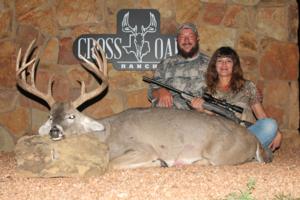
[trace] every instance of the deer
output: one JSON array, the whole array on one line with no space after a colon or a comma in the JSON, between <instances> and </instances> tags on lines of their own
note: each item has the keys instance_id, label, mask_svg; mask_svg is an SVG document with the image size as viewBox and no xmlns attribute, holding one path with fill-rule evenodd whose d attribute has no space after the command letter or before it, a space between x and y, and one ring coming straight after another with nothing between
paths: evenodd
<instances>
[{"instance_id":1,"label":"deer","mask_svg":"<svg viewBox=\"0 0 300 200\"><path fill-rule=\"evenodd\" d=\"M261 163L267 163L272 161L272 154L264 149L256 137L252 134L244 127L234 122L220 116L203 113L191 110L181 110L166 108L131 108L104 118L96 119L89 117L78 111L78 107L87 101L99 95L108 87L107 62L105 54L99 44L95 40L92 50L94 59L92 61L82 57L81 66L94 75L98 79L99 87L88 92L87 93L84 81L80 81L81 87L81 92L78 98L72 101L62 102L58 102L53 98L52 87L54 83L52 77L49 81L47 92L43 92L37 89L35 81L36 71L39 59L38 56L29 56L35 54L34 41L32 41L23 57L20 49L17 57L16 66L16 72L17 86L22 89L39 98L46 102L50 109L49 119L39 128L38 135L48 135L53 141L59 141L77 134L94 134L109 147L109 169L124 169L144 167L169 167L193 164L218 166L219 165L235 165L247 162L254 161Z\"/></svg>"}]
</instances>

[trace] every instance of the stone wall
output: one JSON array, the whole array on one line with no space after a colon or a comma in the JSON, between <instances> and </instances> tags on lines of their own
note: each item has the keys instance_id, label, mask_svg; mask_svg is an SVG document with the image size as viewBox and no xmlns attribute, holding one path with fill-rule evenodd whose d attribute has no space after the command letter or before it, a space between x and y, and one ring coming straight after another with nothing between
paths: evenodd
<instances>
[{"instance_id":1,"label":"stone wall","mask_svg":"<svg viewBox=\"0 0 300 200\"><path fill-rule=\"evenodd\" d=\"M256 82L264 95L264 105L268 114L278 120L281 130L297 130L299 126L299 106L298 71L299 53L297 44L298 18L298 6L296 0L191 0L187 1L177 0L119 0L115 1L105 0L26 0L0 0L0 151L10 151L18 138L24 135L35 134L38 128L47 118L48 110L43 106L20 93L16 88L15 73L16 54L19 48L26 48L32 39L37 38L39 53L41 59L37 75L37 86L44 91L49 78L55 72L54 97L63 101L74 98L78 95L80 86L76 83L78 78L84 80L89 88L97 86L92 76L84 71L72 54L72 43L79 35L89 33L116 33L116 14L120 9L129 8L151 8L159 10L161 17L161 34L173 34L178 24L184 22L189 21L198 25L200 34L200 49L209 55L217 48L223 45L233 46L241 56L242 64L246 77ZM105 97L84 110L84 113L97 118L107 116L121 111L131 107L148 107L149 103L146 97L147 84L141 81L143 75L151 76L152 72L131 72L117 71L109 64L109 90Z\"/></svg>"}]
</instances>

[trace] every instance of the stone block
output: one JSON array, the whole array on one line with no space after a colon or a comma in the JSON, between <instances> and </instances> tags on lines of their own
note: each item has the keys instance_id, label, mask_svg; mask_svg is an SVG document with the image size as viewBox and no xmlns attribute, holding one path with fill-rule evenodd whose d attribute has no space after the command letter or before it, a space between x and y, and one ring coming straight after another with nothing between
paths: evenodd
<instances>
[{"instance_id":1,"label":"stone block","mask_svg":"<svg viewBox=\"0 0 300 200\"><path fill-rule=\"evenodd\" d=\"M239 23L237 22L242 18L240 17L244 18L243 9L243 7L238 5L229 5L227 9L224 17L223 24L228 27L237 27ZM243 21L245 21L244 19Z\"/></svg>"},{"instance_id":2,"label":"stone block","mask_svg":"<svg viewBox=\"0 0 300 200\"><path fill-rule=\"evenodd\" d=\"M203 17L203 21L209 24L216 25L220 24L225 14L226 9L226 5L225 4L209 3L211 4L207 4L205 10ZM189 12L188 9L187 11Z\"/></svg>"},{"instance_id":3,"label":"stone block","mask_svg":"<svg viewBox=\"0 0 300 200\"><path fill-rule=\"evenodd\" d=\"M59 44L59 42L57 38L50 38L46 45L45 49L44 50L41 54L40 58L41 64L45 63L50 64L57 64L58 62Z\"/></svg>"},{"instance_id":4,"label":"stone block","mask_svg":"<svg viewBox=\"0 0 300 200\"><path fill-rule=\"evenodd\" d=\"M151 105L147 98L147 89L143 89L139 90L130 92L127 93L127 106L128 108L143 107L150 107Z\"/></svg>"},{"instance_id":5,"label":"stone block","mask_svg":"<svg viewBox=\"0 0 300 200\"><path fill-rule=\"evenodd\" d=\"M200 0L200 2L209 3L226 3L226 0Z\"/></svg>"},{"instance_id":6,"label":"stone block","mask_svg":"<svg viewBox=\"0 0 300 200\"><path fill-rule=\"evenodd\" d=\"M14 60L10 57L0 57L0 85L3 87L9 88L13 88L14 87L16 83L15 78L15 68L12 67L16 64L12 61Z\"/></svg>"},{"instance_id":7,"label":"stone block","mask_svg":"<svg viewBox=\"0 0 300 200\"><path fill-rule=\"evenodd\" d=\"M53 86L53 96L56 101L61 102L69 101L70 99L70 85L69 80L65 77L61 75L55 76L55 80L54 78L55 84Z\"/></svg>"},{"instance_id":8,"label":"stone block","mask_svg":"<svg viewBox=\"0 0 300 200\"><path fill-rule=\"evenodd\" d=\"M91 77L93 76L81 67L82 66L76 65L76 67L72 69L67 72L68 73L68 77L70 86L80 88L80 85L78 81L83 81L87 87L88 86L89 86L94 78Z\"/></svg>"},{"instance_id":9,"label":"stone block","mask_svg":"<svg viewBox=\"0 0 300 200\"><path fill-rule=\"evenodd\" d=\"M106 1L105 4L106 9L104 10L105 28L107 29L108 33L116 33L117 31L117 14L121 7L122 8L135 8L136 1L130 0L124 0L120 1Z\"/></svg>"},{"instance_id":10,"label":"stone block","mask_svg":"<svg viewBox=\"0 0 300 200\"><path fill-rule=\"evenodd\" d=\"M149 6L146 8L157 9L160 13L160 17L163 18L169 18L176 15L175 14L174 12L175 10L175 6L170 6L170 1L166 0L142 0L140 4L144 9L147 4ZM191 0L191 2L193 1L195 0Z\"/></svg>"},{"instance_id":11,"label":"stone block","mask_svg":"<svg viewBox=\"0 0 300 200\"><path fill-rule=\"evenodd\" d=\"M258 4L261 0L233 0L233 2L239 4L247 6L254 6Z\"/></svg>"},{"instance_id":12,"label":"stone block","mask_svg":"<svg viewBox=\"0 0 300 200\"><path fill-rule=\"evenodd\" d=\"M108 150L108 146L100 141L98 137L92 134L83 134L71 136L59 141L53 141L47 136L33 135L35 136L25 136L19 139L16 145L15 150L17 165L17 172L20 176L31 177L83 177L98 176L104 174L107 170L109 159Z\"/></svg>"},{"instance_id":13,"label":"stone block","mask_svg":"<svg viewBox=\"0 0 300 200\"><path fill-rule=\"evenodd\" d=\"M54 19L56 16L53 9L50 7L44 7L41 9L37 9L31 10L25 15L18 17L18 21L22 24L31 25L38 29L41 32L46 35L54 36L58 35L58 26Z\"/></svg>"},{"instance_id":14,"label":"stone block","mask_svg":"<svg viewBox=\"0 0 300 200\"><path fill-rule=\"evenodd\" d=\"M287 118L285 118L284 113L285 113L284 109L273 105L266 105L268 106L264 106L265 110L265 112L268 114L266 115L276 120L280 128L286 128L287 126Z\"/></svg>"},{"instance_id":15,"label":"stone block","mask_svg":"<svg viewBox=\"0 0 300 200\"><path fill-rule=\"evenodd\" d=\"M293 130L297 130L299 127L299 86L298 81L293 81L288 83L290 87L289 90L289 102L285 105L289 107L287 109L285 112L287 117L289 118L288 123L288 128Z\"/></svg>"},{"instance_id":16,"label":"stone block","mask_svg":"<svg viewBox=\"0 0 300 200\"><path fill-rule=\"evenodd\" d=\"M104 8L97 3L97 1L93 0L78 1L70 0L59 0L58 3L57 7L56 18L58 22L61 27L66 27L73 26L86 23L96 23L100 20L102 19L103 12Z\"/></svg>"},{"instance_id":17,"label":"stone block","mask_svg":"<svg viewBox=\"0 0 300 200\"><path fill-rule=\"evenodd\" d=\"M297 3L295 3L289 6L288 11L288 17L289 35L289 41L296 43L298 42L298 36L299 16L299 1L297 5Z\"/></svg>"},{"instance_id":18,"label":"stone block","mask_svg":"<svg viewBox=\"0 0 300 200\"><path fill-rule=\"evenodd\" d=\"M227 46L234 47L234 42L237 34L237 30L235 29L230 28L206 25L202 25L200 31L200 48L205 52L210 55L217 49L222 46Z\"/></svg>"},{"instance_id":19,"label":"stone block","mask_svg":"<svg viewBox=\"0 0 300 200\"><path fill-rule=\"evenodd\" d=\"M143 75L148 76L146 75L153 73L151 72L143 72L125 71L121 71L111 70L109 73L109 78L110 76L109 83L109 87L114 90L116 89L120 89L124 91L130 91L140 89L145 87L146 86L147 87L146 83L142 81L142 77Z\"/></svg>"},{"instance_id":20,"label":"stone block","mask_svg":"<svg viewBox=\"0 0 300 200\"><path fill-rule=\"evenodd\" d=\"M260 63L260 70L261 76L265 79L272 80L276 79L283 80L297 80L299 71L298 67L299 57L299 50L296 44L287 43L283 42L271 41L273 42L267 42L266 47L262 55Z\"/></svg>"},{"instance_id":21,"label":"stone block","mask_svg":"<svg viewBox=\"0 0 300 200\"><path fill-rule=\"evenodd\" d=\"M176 21L180 24L186 22L191 22L195 24L198 22L200 14L200 3L198 0L194 0L186 1L177 0L175 1L176 7Z\"/></svg>"},{"instance_id":22,"label":"stone block","mask_svg":"<svg viewBox=\"0 0 300 200\"><path fill-rule=\"evenodd\" d=\"M97 119L109 116L113 114L118 113L126 109L125 107L125 103L126 101L124 92L120 91L109 90L109 92L104 96L106 97L99 99L95 99L98 100L84 110L83 113L95 119Z\"/></svg>"},{"instance_id":23,"label":"stone block","mask_svg":"<svg viewBox=\"0 0 300 200\"><path fill-rule=\"evenodd\" d=\"M72 50L73 43L73 39L71 38L62 38L59 43L59 54L58 63L63 65L67 65L76 64L79 62L75 57Z\"/></svg>"},{"instance_id":24,"label":"stone block","mask_svg":"<svg viewBox=\"0 0 300 200\"><path fill-rule=\"evenodd\" d=\"M25 108L21 107L16 107L16 109L10 112L0 114L0 121L1 125L5 127L12 135L17 138L23 136L29 129L30 121L29 110Z\"/></svg>"},{"instance_id":25,"label":"stone block","mask_svg":"<svg viewBox=\"0 0 300 200\"><path fill-rule=\"evenodd\" d=\"M14 87L16 83L15 76L15 59L16 61L15 54L16 56L15 44L12 43L14 42L8 41L3 41L5 42L0 42L0 49L5 49L5 51L1 51L0 54L0 87L8 88L12 88Z\"/></svg>"},{"instance_id":26,"label":"stone block","mask_svg":"<svg viewBox=\"0 0 300 200\"><path fill-rule=\"evenodd\" d=\"M264 87L264 104L267 105L276 105L282 107L284 107L289 100L289 95L291 91L290 85L285 81L273 80L271 81L266 81Z\"/></svg>"},{"instance_id":27,"label":"stone block","mask_svg":"<svg viewBox=\"0 0 300 200\"><path fill-rule=\"evenodd\" d=\"M13 110L16 105L17 98L18 96L16 90L12 90L2 89L0 91L0 113L7 112Z\"/></svg>"},{"instance_id":28,"label":"stone block","mask_svg":"<svg viewBox=\"0 0 300 200\"><path fill-rule=\"evenodd\" d=\"M17 33L18 37L16 39L16 43L18 44L18 48L24 49L22 50L23 56L31 41L36 40L36 46L41 46L44 42L45 39L39 34L39 30L34 27L35 26L29 25L19 25L18 28Z\"/></svg>"},{"instance_id":29,"label":"stone block","mask_svg":"<svg viewBox=\"0 0 300 200\"><path fill-rule=\"evenodd\" d=\"M44 111L36 109L32 108L34 109L31 109L31 119L32 117L31 132L33 133L37 133L39 128L40 128L41 124L42 125L48 120L49 116L49 110L44 110Z\"/></svg>"},{"instance_id":30,"label":"stone block","mask_svg":"<svg viewBox=\"0 0 300 200\"><path fill-rule=\"evenodd\" d=\"M288 31L287 18L286 11L285 7L262 7L258 9L257 18L256 16L257 25L257 29L258 33L264 34L265 36L272 37L278 40L285 41L287 41L288 37Z\"/></svg>"},{"instance_id":31,"label":"stone block","mask_svg":"<svg viewBox=\"0 0 300 200\"><path fill-rule=\"evenodd\" d=\"M252 55L257 53L258 51L258 44L256 34L253 32L247 31L242 33L241 33L238 39L237 48L238 51L240 52L244 52L246 54L252 54Z\"/></svg>"},{"instance_id":32,"label":"stone block","mask_svg":"<svg viewBox=\"0 0 300 200\"><path fill-rule=\"evenodd\" d=\"M258 70L258 62L256 58L257 57L247 56L240 56L240 58L241 66L244 72L253 71Z\"/></svg>"},{"instance_id":33,"label":"stone block","mask_svg":"<svg viewBox=\"0 0 300 200\"><path fill-rule=\"evenodd\" d=\"M300 146L300 134L298 130L284 129L282 130L281 130L283 134L283 138L281 146L281 148L287 148L285 149L296 148L294 147L299 148Z\"/></svg>"},{"instance_id":34,"label":"stone block","mask_svg":"<svg viewBox=\"0 0 300 200\"><path fill-rule=\"evenodd\" d=\"M163 34L174 35L176 33L177 27L177 23L175 17L172 17L168 18L161 18L161 26L160 33Z\"/></svg>"},{"instance_id":35,"label":"stone block","mask_svg":"<svg viewBox=\"0 0 300 200\"><path fill-rule=\"evenodd\" d=\"M255 82L257 82L259 79L259 73L258 62L256 58L251 56L240 56L240 60L242 69L245 77L246 78Z\"/></svg>"},{"instance_id":36,"label":"stone block","mask_svg":"<svg viewBox=\"0 0 300 200\"><path fill-rule=\"evenodd\" d=\"M15 145L14 140L14 139L10 133L4 128L0 126L0 152L13 152L14 150Z\"/></svg>"},{"instance_id":37,"label":"stone block","mask_svg":"<svg viewBox=\"0 0 300 200\"><path fill-rule=\"evenodd\" d=\"M112 34L106 29L104 21L102 21L92 25L88 24L83 24L73 27L71 27L71 33L69 33L71 38L76 38L83 34Z\"/></svg>"},{"instance_id":38,"label":"stone block","mask_svg":"<svg viewBox=\"0 0 300 200\"><path fill-rule=\"evenodd\" d=\"M46 0L27 0L25 4L23 0L16 0L15 3L16 16L19 17L20 17L26 14L31 11L39 8L44 6L49 2Z\"/></svg>"},{"instance_id":39,"label":"stone block","mask_svg":"<svg viewBox=\"0 0 300 200\"><path fill-rule=\"evenodd\" d=\"M11 10L3 10L5 11L0 11L0 38L6 37L12 34L12 16L13 14Z\"/></svg>"}]
</instances>

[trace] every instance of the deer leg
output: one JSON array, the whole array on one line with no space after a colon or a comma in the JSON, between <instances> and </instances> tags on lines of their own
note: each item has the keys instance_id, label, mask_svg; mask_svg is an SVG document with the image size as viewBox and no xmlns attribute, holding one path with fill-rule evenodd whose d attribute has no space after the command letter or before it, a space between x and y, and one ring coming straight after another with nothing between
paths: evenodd
<instances>
[{"instance_id":1,"label":"deer leg","mask_svg":"<svg viewBox=\"0 0 300 200\"><path fill-rule=\"evenodd\" d=\"M159 157L155 150L149 145L143 145L136 148L131 148L129 149L121 155L109 161L109 168L112 169L126 169L130 168L149 167L167 167L167 165L165 161L159 158Z\"/></svg>"},{"instance_id":2,"label":"deer leg","mask_svg":"<svg viewBox=\"0 0 300 200\"><path fill-rule=\"evenodd\" d=\"M210 161L207 159L203 158L203 159L196 161L192 164L195 164L205 166L207 166L212 165Z\"/></svg>"}]
</instances>

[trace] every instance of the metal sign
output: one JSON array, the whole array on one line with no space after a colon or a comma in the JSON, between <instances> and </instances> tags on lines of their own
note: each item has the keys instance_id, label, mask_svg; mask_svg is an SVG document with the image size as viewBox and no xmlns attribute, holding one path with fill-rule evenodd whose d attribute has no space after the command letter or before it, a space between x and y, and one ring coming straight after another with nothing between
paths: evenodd
<instances>
[{"instance_id":1,"label":"metal sign","mask_svg":"<svg viewBox=\"0 0 300 200\"><path fill-rule=\"evenodd\" d=\"M107 60L113 63L114 68L118 70L153 70L157 68L157 64L162 60L177 53L177 44L175 35L164 35L160 34L160 15L158 11L154 9L123 9L118 12L117 17L117 34L85 34L78 37L73 44L73 54L78 58L82 56L88 59L92 58L91 48L93 47L93 39L95 39L101 46L105 52Z\"/></svg>"}]
</instances>

